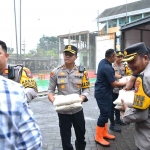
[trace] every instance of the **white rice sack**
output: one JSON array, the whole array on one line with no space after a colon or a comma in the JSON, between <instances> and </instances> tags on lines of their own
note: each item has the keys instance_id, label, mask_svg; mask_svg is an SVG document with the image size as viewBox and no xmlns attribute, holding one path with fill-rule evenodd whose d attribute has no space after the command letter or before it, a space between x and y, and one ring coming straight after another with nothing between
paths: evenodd
<instances>
[{"instance_id":1,"label":"white rice sack","mask_svg":"<svg viewBox=\"0 0 150 150\"><path fill-rule=\"evenodd\" d=\"M128 105L127 106L131 108L133 107L132 104L133 106L134 94L134 90L127 91L125 90L119 90L119 95L117 99L113 102L116 106L117 105L116 109L121 109L117 107L122 106L122 104L121 99L125 101L124 102Z\"/></svg>"},{"instance_id":2,"label":"white rice sack","mask_svg":"<svg viewBox=\"0 0 150 150\"><path fill-rule=\"evenodd\" d=\"M69 105L57 106L56 105L55 109L57 112L61 111L65 111L65 112L73 110L78 108L82 108L82 106L81 102L77 102L79 103L74 103Z\"/></svg>"},{"instance_id":3,"label":"white rice sack","mask_svg":"<svg viewBox=\"0 0 150 150\"><path fill-rule=\"evenodd\" d=\"M119 82L125 82L130 80L131 76L127 76L123 77L120 79L119 78Z\"/></svg>"},{"instance_id":4,"label":"white rice sack","mask_svg":"<svg viewBox=\"0 0 150 150\"><path fill-rule=\"evenodd\" d=\"M82 100L80 96L78 95L80 94L71 94L67 95L57 95L55 97L54 95L55 99L53 103L54 106L59 106L72 104L78 102L82 103L81 102Z\"/></svg>"},{"instance_id":5,"label":"white rice sack","mask_svg":"<svg viewBox=\"0 0 150 150\"><path fill-rule=\"evenodd\" d=\"M121 109L122 107L123 106L117 105L113 108L117 109Z\"/></svg>"}]
</instances>

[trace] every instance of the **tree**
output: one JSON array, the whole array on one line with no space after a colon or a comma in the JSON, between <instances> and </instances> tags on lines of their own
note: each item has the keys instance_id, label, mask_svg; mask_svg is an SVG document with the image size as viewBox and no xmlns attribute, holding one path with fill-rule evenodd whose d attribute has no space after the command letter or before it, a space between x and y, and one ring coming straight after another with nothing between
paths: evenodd
<instances>
[{"instance_id":1,"label":"tree","mask_svg":"<svg viewBox=\"0 0 150 150\"><path fill-rule=\"evenodd\" d=\"M52 37L44 36L42 38L41 37L37 46L37 49L42 49L47 51L50 50L54 50L58 52L59 45L59 41L58 37L50 36Z\"/></svg>"},{"instance_id":2,"label":"tree","mask_svg":"<svg viewBox=\"0 0 150 150\"><path fill-rule=\"evenodd\" d=\"M7 47L7 52L10 54L12 54L14 50L14 48Z\"/></svg>"},{"instance_id":3,"label":"tree","mask_svg":"<svg viewBox=\"0 0 150 150\"><path fill-rule=\"evenodd\" d=\"M50 37L42 35L44 36L42 37L41 37L38 44L37 45L37 55L40 56L50 56L50 58L58 58L59 56L59 41L58 37L52 36ZM61 44L62 45L64 45L63 41Z\"/></svg>"}]
</instances>

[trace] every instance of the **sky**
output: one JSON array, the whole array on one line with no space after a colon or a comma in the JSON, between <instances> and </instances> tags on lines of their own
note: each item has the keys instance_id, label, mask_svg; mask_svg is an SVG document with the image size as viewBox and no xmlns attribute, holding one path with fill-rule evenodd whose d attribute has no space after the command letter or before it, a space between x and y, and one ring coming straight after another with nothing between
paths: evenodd
<instances>
[{"instance_id":1,"label":"sky","mask_svg":"<svg viewBox=\"0 0 150 150\"><path fill-rule=\"evenodd\" d=\"M96 17L106 9L120 5L133 2L139 0L21 0L21 43L25 44L26 53L32 49L36 49L37 44L39 40L43 35L48 36L56 36L60 35L65 34L83 31L87 30L92 31L96 31L97 29ZM5 41L8 47L12 47L16 49L16 41L14 11L14 0L0 0L1 5L0 12L0 40ZM16 14L17 32L18 46L18 50L20 50L20 0L15 0L16 4ZM22 50L23 46L22 44Z\"/></svg>"}]
</instances>

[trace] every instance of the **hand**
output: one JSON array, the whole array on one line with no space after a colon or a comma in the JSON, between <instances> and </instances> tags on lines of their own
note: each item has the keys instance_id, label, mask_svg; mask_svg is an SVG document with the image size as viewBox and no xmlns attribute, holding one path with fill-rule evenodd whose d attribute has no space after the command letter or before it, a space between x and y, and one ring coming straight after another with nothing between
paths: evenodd
<instances>
[{"instance_id":1,"label":"hand","mask_svg":"<svg viewBox=\"0 0 150 150\"><path fill-rule=\"evenodd\" d=\"M84 95L80 95L80 96L82 100L82 103L84 101L86 97Z\"/></svg>"},{"instance_id":2,"label":"hand","mask_svg":"<svg viewBox=\"0 0 150 150\"><path fill-rule=\"evenodd\" d=\"M120 111L125 111L128 107L126 103L125 104L124 100L121 99L122 103L122 109L121 107Z\"/></svg>"},{"instance_id":3,"label":"hand","mask_svg":"<svg viewBox=\"0 0 150 150\"><path fill-rule=\"evenodd\" d=\"M122 89L125 90L127 91L128 89L126 86Z\"/></svg>"},{"instance_id":4,"label":"hand","mask_svg":"<svg viewBox=\"0 0 150 150\"><path fill-rule=\"evenodd\" d=\"M53 103L55 99L53 95L54 94L48 94L48 99Z\"/></svg>"},{"instance_id":5,"label":"hand","mask_svg":"<svg viewBox=\"0 0 150 150\"><path fill-rule=\"evenodd\" d=\"M120 111L121 118L122 117L124 116L124 112L122 111Z\"/></svg>"},{"instance_id":6,"label":"hand","mask_svg":"<svg viewBox=\"0 0 150 150\"><path fill-rule=\"evenodd\" d=\"M127 86L126 86L122 89L127 91L130 90L132 89Z\"/></svg>"},{"instance_id":7,"label":"hand","mask_svg":"<svg viewBox=\"0 0 150 150\"><path fill-rule=\"evenodd\" d=\"M51 97L51 99L52 104L55 100L54 96L52 99Z\"/></svg>"}]
</instances>

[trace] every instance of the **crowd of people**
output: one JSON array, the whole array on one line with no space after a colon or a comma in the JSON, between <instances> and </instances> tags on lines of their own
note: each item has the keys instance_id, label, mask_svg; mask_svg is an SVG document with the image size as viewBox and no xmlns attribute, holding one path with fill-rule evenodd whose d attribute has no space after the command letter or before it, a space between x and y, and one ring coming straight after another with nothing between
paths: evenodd
<instances>
[{"instance_id":1,"label":"crowd of people","mask_svg":"<svg viewBox=\"0 0 150 150\"><path fill-rule=\"evenodd\" d=\"M135 122L135 143L138 149L139 150L150 150L150 109L149 111L150 103L150 89L149 91L150 83L150 52L148 47L142 42L131 45L123 51L116 51L113 49L106 50L105 56L106 57L99 62L94 90L94 96L98 106L100 113L97 121L95 137L95 142L103 146L108 146L111 144L106 139L114 140L115 136L109 133L107 128L116 132L121 132L121 128L118 127L117 124L124 125ZM0 40L0 80L1 84L0 88L1 100L0 111L1 115L0 138L0 149L6 150L11 149L15 150L19 149L38 150L42 149L42 138L40 130L33 116L32 110L30 109L29 102L37 96L38 89L36 84L29 69L21 65L11 66L7 64L8 56L6 43ZM52 70L50 74L50 79L48 91L48 99L53 103L56 101L54 92L57 86L58 95L78 94L81 100L80 103L88 102L90 91L90 85L88 73L83 66L78 66L74 63L78 56L78 48L72 45L66 45L63 52L64 58L64 64ZM73 150L73 147L71 143L71 129L73 125L76 137L75 144L76 150L85 150L86 146L85 133L86 133L85 124L84 111L82 107L78 107L75 104L73 108L69 107L66 110L65 108L57 112L59 121L60 134L62 143L63 150ZM130 109L122 98L122 106L120 110L116 110L113 101L117 99L119 95L119 89L129 90L134 89L135 91L133 103L133 107ZM122 77L131 75L130 80L123 81L119 81ZM108 127L108 122L110 119L110 126Z\"/></svg>"}]
</instances>

